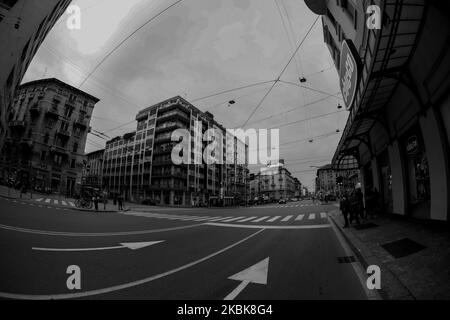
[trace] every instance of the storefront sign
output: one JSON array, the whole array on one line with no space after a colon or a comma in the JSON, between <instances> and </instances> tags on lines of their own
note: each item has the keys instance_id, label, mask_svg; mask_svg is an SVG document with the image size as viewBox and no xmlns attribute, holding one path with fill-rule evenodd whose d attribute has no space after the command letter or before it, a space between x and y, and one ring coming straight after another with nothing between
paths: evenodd
<instances>
[{"instance_id":1,"label":"storefront sign","mask_svg":"<svg viewBox=\"0 0 450 320\"><path fill-rule=\"evenodd\" d=\"M359 83L362 66L361 60L355 47L351 40L344 40L342 44L340 56L340 84L341 90L346 108L348 111L352 107L356 93Z\"/></svg>"},{"instance_id":2,"label":"storefront sign","mask_svg":"<svg viewBox=\"0 0 450 320\"><path fill-rule=\"evenodd\" d=\"M418 151L418 147L419 147L418 143L418 139L416 135L415 135L413 136L412 136L407 140L406 147L407 154L412 155L416 154Z\"/></svg>"}]
</instances>

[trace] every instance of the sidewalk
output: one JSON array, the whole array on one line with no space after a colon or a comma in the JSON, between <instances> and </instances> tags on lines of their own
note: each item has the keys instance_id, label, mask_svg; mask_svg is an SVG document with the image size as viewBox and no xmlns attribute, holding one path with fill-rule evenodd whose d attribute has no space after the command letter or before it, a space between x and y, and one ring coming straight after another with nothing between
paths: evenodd
<instances>
[{"instance_id":1,"label":"sidewalk","mask_svg":"<svg viewBox=\"0 0 450 320\"><path fill-rule=\"evenodd\" d=\"M450 299L450 237L449 226L443 222L415 220L393 215L383 215L363 222L360 226L354 225L348 228L343 229L344 221L339 209L330 213L330 217L342 233L366 269L368 265L378 265L381 270L381 296L385 299Z\"/></svg>"},{"instance_id":2,"label":"sidewalk","mask_svg":"<svg viewBox=\"0 0 450 320\"><path fill-rule=\"evenodd\" d=\"M88 212L97 212L92 205L91 209L78 208L73 205L76 200L72 198L66 198L65 196L57 194L51 194L29 193L25 193L21 194L20 191L13 188L8 189L6 186L0 186L0 197L25 201L33 201L33 203L40 204L46 206L50 206ZM98 212L120 212L117 205L118 204L114 205L112 199L108 199L105 210L102 202L99 203L99 208ZM130 211L130 203L124 203L124 211ZM48 199L52 200L50 202L44 201Z\"/></svg>"}]
</instances>

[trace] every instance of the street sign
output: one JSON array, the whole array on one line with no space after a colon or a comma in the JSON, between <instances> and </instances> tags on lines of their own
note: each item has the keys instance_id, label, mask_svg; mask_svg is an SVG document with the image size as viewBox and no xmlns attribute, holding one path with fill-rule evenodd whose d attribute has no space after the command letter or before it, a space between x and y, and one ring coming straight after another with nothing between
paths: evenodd
<instances>
[{"instance_id":1,"label":"street sign","mask_svg":"<svg viewBox=\"0 0 450 320\"><path fill-rule=\"evenodd\" d=\"M361 60L355 47L351 40L346 39L342 43L340 57L340 85L345 105L347 110L351 109L353 104L357 89L358 89L362 66Z\"/></svg>"},{"instance_id":2,"label":"street sign","mask_svg":"<svg viewBox=\"0 0 450 320\"><path fill-rule=\"evenodd\" d=\"M413 135L407 140L406 149L408 155L413 155L417 153L419 148L419 146L418 139L416 135Z\"/></svg>"}]
</instances>

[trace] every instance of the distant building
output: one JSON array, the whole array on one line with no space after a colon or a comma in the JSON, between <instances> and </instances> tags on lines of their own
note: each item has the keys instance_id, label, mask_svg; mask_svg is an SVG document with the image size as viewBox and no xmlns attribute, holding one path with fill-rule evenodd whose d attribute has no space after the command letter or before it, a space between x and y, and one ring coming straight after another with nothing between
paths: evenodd
<instances>
[{"instance_id":1,"label":"distant building","mask_svg":"<svg viewBox=\"0 0 450 320\"><path fill-rule=\"evenodd\" d=\"M16 94L15 92L17 87L21 82L24 75L30 63L46 36L60 16L64 13L71 0L49 0L41 1L19 0L4 0L0 2L0 150L2 147L7 128L7 119L12 101Z\"/></svg>"},{"instance_id":2,"label":"distant building","mask_svg":"<svg viewBox=\"0 0 450 320\"><path fill-rule=\"evenodd\" d=\"M86 154L84 163L82 171L82 184L85 185L94 187L100 189L102 188L103 174L103 167L104 149L102 149Z\"/></svg>"},{"instance_id":3,"label":"distant building","mask_svg":"<svg viewBox=\"0 0 450 320\"><path fill-rule=\"evenodd\" d=\"M13 101L11 110L8 116L8 126L5 136L5 142L1 151L0 164L0 175L3 180L11 179L15 182L29 187L50 188L54 192L72 195L75 191L76 183L80 184L81 173L84 157L84 150L88 133L90 129L90 120L95 104L100 100L57 79L52 78L29 82L20 86Z\"/></svg>"},{"instance_id":4,"label":"distant building","mask_svg":"<svg viewBox=\"0 0 450 320\"><path fill-rule=\"evenodd\" d=\"M267 167L260 168L260 172L254 174L250 174L249 182L250 188L250 199L260 198L264 198L267 200L277 201L281 199L289 199L300 196L301 184L298 178L292 176L289 170L284 165L284 161L281 160L275 164L269 163Z\"/></svg>"},{"instance_id":5,"label":"distant building","mask_svg":"<svg viewBox=\"0 0 450 320\"><path fill-rule=\"evenodd\" d=\"M183 98L177 96L140 111L136 116L137 130L123 136L114 138L106 143L103 178L104 187L110 191L123 193L128 200L139 201L150 198L158 204L175 205L187 205L203 203L208 203L212 205L229 205L238 203L246 199L247 160L248 146L243 142L226 132L225 128L215 121L213 115L208 112L202 112ZM223 136L223 152L215 156L222 160L223 164L207 164L202 160L203 148L207 143L202 141L203 133L209 129L215 129L220 131ZM191 149L191 160L197 159L197 163L181 164L174 164L171 158L172 149L178 142L172 141L172 133L177 129L186 129L189 134ZM196 143L200 148L193 147Z\"/></svg>"},{"instance_id":6,"label":"distant building","mask_svg":"<svg viewBox=\"0 0 450 320\"><path fill-rule=\"evenodd\" d=\"M353 189L356 187L357 182L359 182L359 169L339 170L340 171L335 170L331 164L329 164L318 168L316 176L316 191L315 189L316 194L322 193L323 194L327 194L338 195L342 191ZM341 178L343 182L339 182Z\"/></svg>"}]
</instances>

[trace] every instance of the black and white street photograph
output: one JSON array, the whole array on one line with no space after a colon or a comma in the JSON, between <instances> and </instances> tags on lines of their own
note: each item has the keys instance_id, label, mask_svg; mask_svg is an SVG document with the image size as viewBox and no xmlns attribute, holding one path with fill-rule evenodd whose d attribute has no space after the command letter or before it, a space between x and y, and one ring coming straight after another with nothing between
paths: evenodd
<instances>
[{"instance_id":1,"label":"black and white street photograph","mask_svg":"<svg viewBox=\"0 0 450 320\"><path fill-rule=\"evenodd\" d=\"M163 319L244 318L260 319L281 317L283 306L298 313L301 301L366 301L366 307L383 301L450 300L450 1L433 0L0 0L0 300L148 300Z\"/></svg>"}]
</instances>

